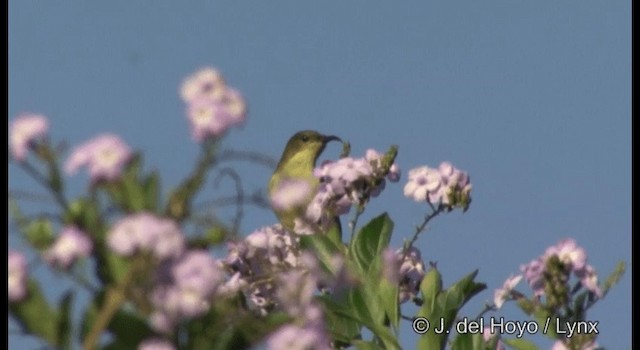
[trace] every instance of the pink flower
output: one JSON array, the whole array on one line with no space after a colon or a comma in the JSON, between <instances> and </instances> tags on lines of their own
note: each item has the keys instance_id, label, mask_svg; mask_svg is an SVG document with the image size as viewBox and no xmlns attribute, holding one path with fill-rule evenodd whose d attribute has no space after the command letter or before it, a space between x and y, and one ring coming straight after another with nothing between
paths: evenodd
<instances>
[{"instance_id":1,"label":"pink flower","mask_svg":"<svg viewBox=\"0 0 640 350\"><path fill-rule=\"evenodd\" d=\"M390 248L386 248L382 253L383 269L383 275L390 283L396 284L400 282L400 277L399 273L400 267L399 262L394 251Z\"/></svg>"},{"instance_id":2,"label":"pink flower","mask_svg":"<svg viewBox=\"0 0 640 350\"><path fill-rule=\"evenodd\" d=\"M387 175L387 179L392 182L397 182L399 181L401 176L401 172L400 168L396 163L392 164Z\"/></svg>"},{"instance_id":3,"label":"pink flower","mask_svg":"<svg viewBox=\"0 0 640 350\"><path fill-rule=\"evenodd\" d=\"M92 181L96 181L104 179L109 180L113 180L119 177L125 164L128 162L132 155L130 148L118 136L110 134L103 134L86 142L75 148L71 155L65 164L65 171L70 174L75 174L79 168L85 166L89 169L89 173Z\"/></svg>"},{"instance_id":4,"label":"pink flower","mask_svg":"<svg viewBox=\"0 0 640 350\"><path fill-rule=\"evenodd\" d=\"M519 283L523 276L519 275L514 276L512 275L505 281L502 287L495 290L494 295L494 303L497 308L501 308L504 302L510 298L512 291L518 283Z\"/></svg>"},{"instance_id":5,"label":"pink flower","mask_svg":"<svg viewBox=\"0 0 640 350\"><path fill-rule=\"evenodd\" d=\"M454 167L448 162L442 162L439 167L435 169L424 166L410 170L408 176L408 181L404 188L404 195L418 202L426 201L431 204L436 205L442 204L450 208L457 205L462 205L465 211L470 200L469 195L472 187L469 180L469 176L464 172Z\"/></svg>"},{"instance_id":6,"label":"pink flower","mask_svg":"<svg viewBox=\"0 0 640 350\"><path fill-rule=\"evenodd\" d=\"M45 116L37 114L29 114L25 113L20 115L12 121L9 133L11 152L14 158L19 161L24 161L28 151L34 141L38 138L45 136L48 131L48 122Z\"/></svg>"},{"instance_id":7,"label":"pink flower","mask_svg":"<svg viewBox=\"0 0 640 350\"><path fill-rule=\"evenodd\" d=\"M585 250L581 247L579 247L574 239L568 238L570 239L564 239L560 241L554 246L549 247L546 251L544 256L549 257L555 255L557 255L560 261L565 264L570 266L573 271L577 271L583 269L585 266L587 256Z\"/></svg>"},{"instance_id":8,"label":"pink flower","mask_svg":"<svg viewBox=\"0 0 640 350\"><path fill-rule=\"evenodd\" d=\"M291 179L292 180L284 180L280 182L278 187L272 193L271 198L272 206L277 210L285 210L295 208L311 200L312 192L313 188L307 181Z\"/></svg>"},{"instance_id":9,"label":"pink flower","mask_svg":"<svg viewBox=\"0 0 640 350\"><path fill-rule=\"evenodd\" d=\"M202 98L218 101L223 98L225 90L225 83L223 78L219 71L213 68L207 67L198 71L186 78L181 88L181 96L184 102L189 103Z\"/></svg>"},{"instance_id":10,"label":"pink flower","mask_svg":"<svg viewBox=\"0 0 640 350\"><path fill-rule=\"evenodd\" d=\"M435 169L424 166L410 170L408 174L408 181L404 188L404 195L412 199L417 202L428 201L435 204L441 200L443 195L441 174Z\"/></svg>"},{"instance_id":11,"label":"pink flower","mask_svg":"<svg viewBox=\"0 0 640 350\"><path fill-rule=\"evenodd\" d=\"M138 349L139 350L174 350L175 348L173 344L166 340L157 338L151 338L145 340L139 344Z\"/></svg>"},{"instance_id":12,"label":"pink flower","mask_svg":"<svg viewBox=\"0 0 640 350\"><path fill-rule=\"evenodd\" d=\"M187 115L191 125L191 132L194 140L201 142L210 137L220 137L230 128L244 123L246 115L246 103L238 91L226 86L224 79L218 71L212 68L204 68L187 78L182 86L181 93L182 98L187 105Z\"/></svg>"},{"instance_id":13,"label":"pink flower","mask_svg":"<svg viewBox=\"0 0 640 350\"><path fill-rule=\"evenodd\" d=\"M130 256L136 252L142 250L151 252L160 260L180 256L184 250L185 246L184 236L177 224L173 221L169 219L158 217L153 214L143 212L130 215L116 222L107 234L107 245L115 252L121 255Z\"/></svg>"},{"instance_id":14,"label":"pink flower","mask_svg":"<svg viewBox=\"0 0 640 350\"><path fill-rule=\"evenodd\" d=\"M166 261L161 267L159 271L161 282L152 292L152 301L157 310L151 320L156 330L164 330L180 319L194 317L201 315L209 309L211 297L217 292L217 288L223 283L224 273L216 260L204 251L195 250L186 252L179 259Z\"/></svg>"},{"instance_id":15,"label":"pink flower","mask_svg":"<svg viewBox=\"0 0 640 350\"><path fill-rule=\"evenodd\" d=\"M18 302L25 298L27 291L27 285L28 275L26 259L22 253L13 250L9 250L8 255L8 300L11 302Z\"/></svg>"},{"instance_id":16,"label":"pink flower","mask_svg":"<svg viewBox=\"0 0 640 350\"><path fill-rule=\"evenodd\" d=\"M575 272L576 276L580 279L582 286L594 294L599 298L602 298L603 293L598 284L598 277L595 270L592 266L587 264L584 268Z\"/></svg>"},{"instance_id":17,"label":"pink flower","mask_svg":"<svg viewBox=\"0 0 640 350\"><path fill-rule=\"evenodd\" d=\"M181 289L186 290L192 290L201 295L209 295L213 293L224 278L224 274L212 256L206 252L197 250L198 251L190 251L184 255L181 259L176 262L171 269L171 274L173 278L175 285Z\"/></svg>"},{"instance_id":18,"label":"pink flower","mask_svg":"<svg viewBox=\"0 0 640 350\"><path fill-rule=\"evenodd\" d=\"M327 350L331 349L329 339L325 331L321 325L313 323L302 327L297 325L289 324L282 326L267 339L267 350L279 350L283 349L296 350Z\"/></svg>"},{"instance_id":19,"label":"pink flower","mask_svg":"<svg viewBox=\"0 0 640 350\"><path fill-rule=\"evenodd\" d=\"M396 259L399 266L399 278L400 282L399 289L399 300L401 304L415 297L418 293L420 284L425 275L425 267L421 257L421 253L419 249L415 247L410 247L405 253L402 248L396 251Z\"/></svg>"},{"instance_id":20,"label":"pink flower","mask_svg":"<svg viewBox=\"0 0 640 350\"><path fill-rule=\"evenodd\" d=\"M86 234L75 227L71 226L63 228L62 232L54 244L44 252L44 258L50 265L59 266L65 269L67 268L80 257L85 257L89 255L92 249L92 242Z\"/></svg>"},{"instance_id":21,"label":"pink flower","mask_svg":"<svg viewBox=\"0 0 640 350\"><path fill-rule=\"evenodd\" d=\"M525 279L534 292L534 296L540 296L544 295L544 283L545 261L540 258L532 260L530 263L521 266L520 269L523 273Z\"/></svg>"},{"instance_id":22,"label":"pink flower","mask_svg":"<svg viewBox=\"0 0 640 350\"><path fill-rule=\"evenodd\" d=\"M557 244L546 249L543 255L520 268L524 275L524 277L534 291L534 296L541 296L545 294L545 272L547 263L549 259L555 256L566 268L566 278L568 279L571 273L580 280L581 285L592 293L599 297L602 297L602 291L598 285L598 278L594 268L587 264L587 256L586 252L582 247L578 246L574 239L561 239Z\"/></svg>"}]
</instances>

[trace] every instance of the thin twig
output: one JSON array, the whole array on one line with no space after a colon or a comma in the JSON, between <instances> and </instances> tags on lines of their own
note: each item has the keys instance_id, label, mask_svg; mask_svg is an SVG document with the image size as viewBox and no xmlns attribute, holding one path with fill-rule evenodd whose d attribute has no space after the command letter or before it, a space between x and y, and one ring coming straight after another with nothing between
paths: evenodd
<instances>
[{"instance_id":1,"label":"thin twig","mask_svg":"<svg viewBox=\"0 0 640 350\"><path fill-rule=\"evenodd\" d=\"M18 163L22 169L30 175L33 179L50 192L58 204L66 211L68 210L68 202L61 193L53 189L50 184L48 180L35 168L31 164L26 161Z\"/></svg>"},{"instance_id":2,"label":"thin twig","mask_svg":"<svg viewBox=\"0 0 640 350\"><path fill-rule=\"evenodd\" d=\"M23 190L8 190L8 196L18 199L18 198L22 200L36 202L40 202L51 203L56 201L48 195L39 193L35 193Z\"/></svg>"},{"instance_id":3,"label":"thin twig","mask_svg":"<svg viewBox=\"0 0 640 350\"><path fill-rule=\"evenodd\" d=\"M217 161L219 162L235 160L244 160L261 164L271 169L275 169L277 163L274 159L270 157L256 152L248 151L226 150L217 156Z\"/></svg>"},{"instance_id":4,"label":"thin twig","mask_svg":"<svg viewBox=\"0 0 640 350\"><path fill-rule=\"evenodd\" d=\"M485 314L490 311L495 311L497 310L495 306L489 303L485 303L484 308L484 309L473 319L478 320Z\"/></svg>"},{"instance_id":5,"label":"thin twig","mask_svg":"<svg viewBox=\"0 0 640 350\"><path fill-rule=\"evenodd\" d=\"M229 177L234 181L236 196L240 199L236 206L236 213L234 217L232 231L234 237L238 234L240 225L244 212L244 203L241 198L244 198L244 194L242 186L242 181L240 177L233 169L229 168L223 168L218 175L214 180L214 187L218 187L221 180L225 175Z\"/></svg>"},{"instance_id":6,"label":"thin twig","mask_svg":"<svg viewBox=\"0 0 640 350\"><path fill-rule=\"evenodd\" d=\"M404 245L402 259L399 261L404 261L408 252L409 248L413 246L413 245L417 240L420 233L424 231L429 221L442 212L444 207L440 205L436 208L429 201L428 203L432 210L432 212L425 215L425 217L423 221L420 225L416 227L416 230L409 243Z\"/></svg>"},{"instance_id":7,"label":"thin twig","mask_svg":"<svg viewBox=\"0 0 640 350\"><path fill-rule=\"evenodd\" d=\"M255 205L255 206L266 209L270 209L271 207L267 200L259 193L252 194L254 195L240 197L236 195L234 196L230 196L222 197L200 203L196 206L196 210L205 209L209 207L218 207L232 205L236 205L239 203Z\"/></svg>"}]
</instances>

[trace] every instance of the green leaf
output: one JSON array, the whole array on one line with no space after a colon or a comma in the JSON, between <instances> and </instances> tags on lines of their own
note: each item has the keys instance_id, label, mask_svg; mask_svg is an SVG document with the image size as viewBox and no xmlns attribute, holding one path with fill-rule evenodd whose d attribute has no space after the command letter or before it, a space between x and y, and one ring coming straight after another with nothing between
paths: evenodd
<instances>
[{"instance_id":1,"label":"green leaf","mask_svg":"<svg viewBox=\"0 0 640 350\"><path fill-rule=\"evenodd\" d=\"M606 278L602 288L603 296L606 295L611 288L620 281L626 269L626 265L624 261L619 261L614 270L610 275Z\"/></svg>"},{"instance_id":2,"label":"green leaf","mask_svg":"<svg viewBox=\"0 0 640 350\"><path fill-rule=\"evenodd\" d=\"M332 266L331 262L333 257L336 255L344 255L346 251L346 247L341 243L337 243L326 235L301 235L300 240L301 248L313 251L318 259L326 270L336 274L336 271L332 271Z\"/></svg>"},{"instance_id":3,"label":"green leaf","mask_svg":"<svg viewBox=\"0 0 640 350\"><path fill-rule=\"evenodd\" d=\"M532 342L528 340L521 338L511 338L509 339L502 339L503 343L504 343L510 347L517 350L538 350L538 347Z\"/></svg>"},{"instance_id":4,"label":"green leaf","mask_svg":"<svg viewBox=\"0 0 640 350\"><path fill-rule=\"evenodd\" d=\"M357 349L362 350L383 350L384 348L371 341L370 341L357 340L353 341L353 344Z\"/></svg>"},{"instance_id":5,"label":"green leaf","mask_svg":"<svg viewBox=\"0 0 640 350\"><path fill-rule=\"evenodd\" d=\"M421 282L420 286L420 290L422 294L424 299L422 309L425 315L431 314L435 307L435 303L438 295L442 289L442 280L441 275L436 268L431 268L426 274Z\"/></svg>"},{"instance_id":6,"label":"green leaf","mask_svg":"<svg viewBox=\"0 0 640 350\"><path fill-rule=\"evenodd\" d=\"M75 200L69 205L69 209L64 215L64 222L67 224L72 224L86 230L89 233L102 233L101 230L102 226L100 222L101 218L99 209L96 202L94 200L86 198L80 198ZM94 238L102 238L101 236Z\"/></svg>"},{"instance_id":7,"label":"green leaf","mask_svg":"<svg viewBox=\"0 0 640 350\"><path fill-rule=\"evenodd\" d=\"M385 213L373 219L368 223L352 238L349 253L361 272L365 273L376 257L380 255L383 250L388 247L393 227L393 221L389 218L388 214Z\"/></svg>"},{"instance_id":8,"label":"green leaf","mask_svg":"<svg viewBox=\"0 0 640 350\"><path fill-rule=\"evenodd\" d=\"M25 299L16 303L9 303L9 312L26 332L41 338L49 344L55 347L60 345L60 336L58 333L58 314L48 303L36 281L30 280L27 286L27 295Z\"/></svg>"},{"instance_id":9,"label":"green leaf","mask_svg":"<svg viewBox=\"0 0 640 350\"><path fill-rule=\"evenodd\" d=\"M455 283L446 290L441 290L441 276L434 267L426 275L421 284L421 291L424 297L424 301L418 315L426 317L431 325L431 329L420 338L418 344L418 349L443 349L447 342L449 332L456 318L459 311L470 298L486 288L485 284L473 282L476 276L478 271L476 270ZM440 335L434 331L435 327L439 327L442 321L444 324L444 331Z\"/></svg>"},{"instance_id":10,"label":"green leaf","mask_svg":"<svg viewBox=\"0 0 640 350\"><path fill-rule=\"evenodd\" d=\"M391 324L396 331L398 329L400 318L400 310L398 298L398 285L394 283L390 283L386 278L382 278L379 283L378 295L382 306Z\"/></svg>"},{"instance_id":11,"label":"green leaf","mask_svg":"<svg viewBox=\"0 0 640 350\"><path fill-rule=\"evenodd\" d=\"M124 192L125 196L124 208L126 211L135 212L141 211L145 209L145 201L146 197L143 189L137 178L129 177L124 177L120 183L121 187L120 190Z\"/></svg>"},{"instance_id":12,"label":"green leaf","mask_svg":"<svg viewBox=\"0 0 640 350\"><path fill-rule=\"evenodd\" d=\"M464 302L465 303L472 297L486 289L486 284L474 282L475 277L477 276L478 270L475 270L454 284L449 289L458 291L462 294Z\"/></svg>"},{"instance_id":13,"label":"green leaf","mask_svg":"<svg viewBox=\"0 0 640 350\"><path fill-rule=\"evenodd\" d=\"M465 334L460 334L453 340L451 348L453 350L485 350L485 343L483 337L481 333L463 333ZM494 347L491 349L495 349L495 345Z\"/></svg>"},{"instance_id":14,"label":"green leaf","mask_svg":"<svg viewBox=\"0 0 640 350\"><path fill-rule=\"evenodd\" d=\"M60 316L58 320L58 326L59 344L61 348L70 349L71 345L72 319L71 321L72 314L72 310L73 294L70 290L63 297L60 303Z\"/></svg>"},{"instance_id":15,"label":"green leaf","mask_svg":"<svg viewBox=\"0 0 640 350\"><path fill-rule=\"evenodd\" d=\"M107 252L106 258L103 264L97 266L99 276L108 276L107 281L119 282L126 274L131 264L127 259L110 252Z\"/></svg>"},{"instance_id":16,"label":"green leaf","mask_svg":"<svg viewBox=\"0 0 640 350\"><path fill-rule=\"evenodd\" d=\"M342 306L337 306L337 304L329 302L329 299L318 299L323 301L325 313L325 323L327 330L331 335L331 338L342 343L351 344L354 339L360 338L360 331L361 327L357 321L350 317L346 317L335 311L336 308L342 308Z\"/></svg>"},{"instance_id":17,"label":"green leaf","mask_svg":"<svg viewBox=\"0 0 640 350\"><path fill-rule=\"evenodd\" d=\"M400 349L395 336L388 328L374 323L373 318L366 305L362 296L362 292L357 290L353 290L349 292L348 301L348 306L336 303L326 298L321 298L327 308L325 309L330 310L337 315L342 316L355 321L365 326L381 341L386 349Z\"/></svg>"},{"instance_id":18,"label":"green leaf","mask_svg":"<svg viewBox=\"0 0 640 350\"><path fill-rule=\"evenodd\" d=\"M48 182L50 186L53 191L59 193L63 192L63 184L62 179L56 157L52 155L52 156L47 162L48 174L49 174L48 178Z\"/></svg>"},{"instance_id":19,"label":"green leaf","mask_svg":"<svg viewBox=\"0 0 640 350\"><path fill-rule=\"evenodd\" d=\"M132 346L131 349L135 349L139 343L153 335L153 331L149 327L146 321L142 319L134 313L122 310L119 310L114 316L109 324L108 329L115 337L114 341L119 345L118 349L126 349L126 347L121 347L125 344Z\"/></svg>"},{"instance_id":20,"label":"green leaf","mask_svg":"<svg viewBox=\"0 0 640 350\"><path fill-rule=\"evenodd\" d=\"M540 330L544 330L543 334L548 337L552 339L556 339L558 335L557 330L557 317L552 315L551 313L541 308L534 313L534 317L537 323ZM546 329L544 328L548 321L548 326Z\"/></svg>"},{"instance_id":21,"label":"green leaf","mask_svg":"<svg viewBox=\"0 0 640 350\"><path fill-rule=\"evenodd\" d=\"M463 294L457 289L451 288L447 290L442 292L438 296L437 300L438 306L447 316L451 314L455 315L462 306L464 301Z\"/></svg>"},{"instance_id":22,"label":"green leaf","mask_svg":"<svg viewBox=\"0 0 640 350\"><path fill-rule=\"evenodd\" d=\"M48 219L36 219L29 222L24 229L25 237L30 244L35 248L39 250L43 250L48 248L54 242L55 238L53 233L53 229L51 223Z\"/></svg>"},{"instance_id":23,"label":"green leaf","mask_svg":"<svg viewBox=\"0 0 640 350\"><path fill-rule=\"evenodd\" d=\"M366 290L368 288L356 288L349 291L348 298L351 309L358 318L363 324L375 324L374 316L372 315L372 311L367 303L363 294L363 290Z\"/></svg>"},{"instance_id":24,"label":"green leaf","mask_svg":"<svg viewBox=\"0 0 640 350\"><path fill-rule=\"evenodd\" d=\"M155 212L159 209L160 191L160 178L158 173L154 171L148 176L146 178L143 184L143 188L145 200L145 209Z\"/></svg>"}]
</instances>

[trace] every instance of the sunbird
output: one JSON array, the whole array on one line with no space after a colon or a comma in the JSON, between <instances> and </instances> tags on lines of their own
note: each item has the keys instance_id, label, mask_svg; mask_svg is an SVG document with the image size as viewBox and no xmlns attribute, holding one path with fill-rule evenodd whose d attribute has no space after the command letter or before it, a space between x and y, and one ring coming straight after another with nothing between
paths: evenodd
<instances>
[{"instance_id":1,"label":"sunbird","mask_svg":"<svg viewBox=\"0 0 640 350\"><path fill-rule=\"evenodd\" d=\"M308 184L308 191L295 205L285 208L278 208L274 206L274 211L281 224L288 230L293 232L295 225L295 219L299 217L303 217L307 206L313 198L319 185L319 179L314 176L313 172L318 158L330 141L343 141L338 137L333 135L329 136L324 135L312 130L305 130L296 133L291 137L287 143L277 166L269 181L268 189L271 198L288 182L303 182Z\"/></svg>"}]
</instances>

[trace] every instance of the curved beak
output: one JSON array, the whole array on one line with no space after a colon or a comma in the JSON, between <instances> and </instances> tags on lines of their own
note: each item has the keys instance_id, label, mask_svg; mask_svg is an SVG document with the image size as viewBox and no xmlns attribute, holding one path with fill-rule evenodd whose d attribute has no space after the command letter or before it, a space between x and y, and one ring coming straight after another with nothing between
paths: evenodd
<instances>
[{"instance_id":1,"label":"curved beak","mask_svg":"<svg viewBox=\"0 0 640 350\"><path fill-rule=\"evenodd\" d=\"M341 138L338 137L333 135L328 135L330 136L323 136L323 142L326 144L332 141L340 141L341 143L343 142Z\"/></svg>"}]
</instances>

